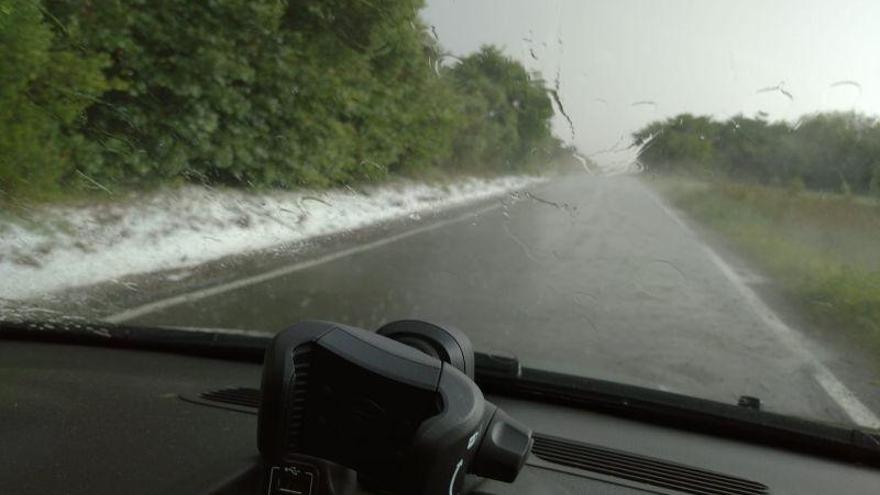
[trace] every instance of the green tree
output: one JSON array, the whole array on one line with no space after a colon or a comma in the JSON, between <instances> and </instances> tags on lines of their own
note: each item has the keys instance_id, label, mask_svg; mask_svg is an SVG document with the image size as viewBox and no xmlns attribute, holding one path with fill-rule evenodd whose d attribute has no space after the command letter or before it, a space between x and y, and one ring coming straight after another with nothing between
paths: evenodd
<instances>
[{"instance_id":1,"label":"green tree","mask_svg":"<svg viewBox=\"0 0 880 495\"><path fill-rule=\"evenodd\" d=\"M796 183L813 190L867 192L871 190L880 153L880 126L876 119L852 112L836 112L806 115L794 126L784 122L769 122L760 118L749 118L737 115L724 122L715 122L707 117L694 117L686 114L650 124L633 134L636 143L643 147L640 157L642 163L655 170L702 174L709 170L736 179L791 186Z\"/></svg>"},{"instance_id":2,"label":"green tree","mask_svg":"<svg viewBox=\"0 0 880 495\"><path fill-rule=\"evenodd\" d=\"M83 117L83 111L109 86L100 70L107 64L104 57L86 55L76 48L78 42L75 32L69 31L56 35L45 20L38 4L27 0L0 0L0 59L4 62L0 74L0 194L9 195L28 193L33 196L44 196L52 193L65 175L71 174L76 154L85 152L87 146L76 130Z\"/></svg>"},{"instance_id":3,"label":"green tree","mask_svg":"<svg viewBox=\"0 0 880 495\"><path fill-rule=\"evenodd\" d=\"M708 117L697 117L690 114L682 114L662 122L652 123L633 135L635 145L640 147L639 157L642 162L660 170L673 170L701 174L713 171L714 161L716 157L714 147L720 131L720 125Z\"/></svg>"},{"instance_id":4,"label":"green tree","mask_svg":"<svg viewBox=\"0 0 880 495\"><path fill-rule=\"evenodd\" d=\"M456 161L467 166L482 167L499 170L515 170L529 165L531 161L545 159L558 149L559 142L552 139L549 122L553 114L552 104L543 81L528 73L521 64L503 55L497 47L485 46L476 53L465 58L451 70L456 88L463 93L463 111L465 123L455 142ZM541 150L537 157L533 151Z\"/></svg>"},{"instance_id":5,"label":"green tree","mask_svg":"<svg viewBox=\"0 0 880 495\"><path fill-rule=\"evenodd\" d=\"M543 82L495 48L485 47L450 69L438 61L447 56L417 15L424 1L300 0L130 1L0 0L0 49L6 64L1 83L0 187L7 191L71 186L79 176L125 188L187 180L238 186L301 187L380 179L390 174L453 166L461 170L507 172L537 166L562 153L562 143L549 132L553 110Z\"/></svg>"}]
</instances>

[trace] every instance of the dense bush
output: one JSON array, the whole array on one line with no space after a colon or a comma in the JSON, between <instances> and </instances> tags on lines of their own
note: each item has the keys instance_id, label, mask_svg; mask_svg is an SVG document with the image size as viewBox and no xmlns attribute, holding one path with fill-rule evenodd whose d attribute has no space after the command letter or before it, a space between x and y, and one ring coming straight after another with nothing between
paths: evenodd
<instances>
[{"instance_id":1,"label":"dense bush","mask_svg":"<svg viewBox=\"0 0 880 495\"><path fill-rule=\"evenodd\" d=\"M488 47L478 53L466 58L451 71L455 86L464 96L463 116L466 128L474 131L459 133L454 143L455 160L463 166L487 166L499 169L515 169L527 163L535 153L543 160L561 145L550 133L549 121L553 114L553 108L542 81L535 76L528 74L522 65L504 57L496 48Z\"/></svg>"},{"instance_id":2,"label":"dense bush","mask_svg":"<svg viewBox=\"0 0 880 495\"><path fill-rule=\"evenodd\" d=\"M162 0L93 0L74 2L59 0L0 0L0 56L4 62L0 86L0 189L7 197L39 190L66 189L83 180L129 186L185 180L236 185L291 187L298 185L324 186L440 167L501 172L524 170L559 154L563 148L550 132L551 103L541 80L490 46L452 66L440 63L445 54L417 16L423 0L360 1L356 0Z\"/></svg>"},{"instance_id":3,"label":"dense bush","mask_svg":"<svg viewBox=\"0 0 880 495\"><path fill-rule=\"evenodd\" d=\"M76 48L77 33L71 29L53 33L38 5L28 0L0 0L0 104L0 199L21 194L42 196L51 193L64 175L75 170L76 158L90 148L78 131L84 123L82 112L110 87L101 71L107 64L107 58L99 54L86 54Z\"/></svg>"},{"instance_id":4,"label":"dense bush","mask_svg":"<svg viewBox=\"0 0 880 495\"><path fill-rule=\"evenodd\" d=\"M684 114L659 122L652 123L634 134L636 144L642 146L639 159L644 166L655 171L671 171L702 175L718 174L737 179L818 190L880 194L880 121L855 113L820 113L803 117L795 124L738 116L722 121Z\"/></svg>"}]
</instances>

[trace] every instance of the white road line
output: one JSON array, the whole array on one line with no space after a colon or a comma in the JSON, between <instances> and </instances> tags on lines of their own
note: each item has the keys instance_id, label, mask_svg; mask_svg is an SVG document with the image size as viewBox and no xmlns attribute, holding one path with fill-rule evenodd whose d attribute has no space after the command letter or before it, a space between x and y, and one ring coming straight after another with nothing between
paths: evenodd
<instances>
[{"instance_id":1,"label":"white road line","mask_svg":"<svg viewBox=\"0 0 880 495\"><path fill-rule=\"evenodd\" d=\"M821 364L814 369L814 377L823 389L840 404L845 411L856 424L869 428L880 429L880 419L866 406L858 399L852 391L848 388L826 367Z\"/></svg>"},{"instance_id":2,"label":"white road line","mask_svg":"<svg viewBox=\"0 0 880 495\"><path fill-rule=\"evenodd\" d=\"M808 348L804 339L798 331L790 327L779 318L742 279L729 264L725 261L710 247L703 245L706 255L731 283L754 313L760 318L767 328L774 332L783 344L798 355L810 366L813 377L821 387L856 424L870 428L880 428L880 418L859 400L857 396L840 381ZM654 200L663 212L671 218L697 240L699 239L690 227L681 220L679 216L667 207L660 198L654 195Z\"/></svg>"},{"instance_id":3,"label":"white road line","mask_svg":"<svg viewBox=\"0 0 880 495\"><path fill-rule=\"evenodd\" d=\"M451 225L500 208L503 205L499 202L461 215L453 218L439 221L419 227L371 242L339 251L317 258L285 266L260 274L239 279L223 284L156 301L119 312L102 318L103 321L110 323L121 323L150 313L181 304L197 301L209 297L270 280L301 270L309 268L389 244L429 231Z\"/></svg>"}]
</instances>

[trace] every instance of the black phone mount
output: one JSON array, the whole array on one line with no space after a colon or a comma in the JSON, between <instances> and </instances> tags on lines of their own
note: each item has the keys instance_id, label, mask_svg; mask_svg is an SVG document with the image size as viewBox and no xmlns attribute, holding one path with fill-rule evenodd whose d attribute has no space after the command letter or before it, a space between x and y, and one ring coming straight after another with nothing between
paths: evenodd
<instances>
[{"instance_id":1,"label":"black phone mount","mask_svg":"<svg viewBox=\"0 0 880 495\"><path fill-rule=\"evenodd\" d=\"M465 473L510 482L515 479L531 447L531 431L488 402L472 379L474 358L469 339L456 330L414 320L390 323L375 333L330 322L304 321L278 334L267 349L264 365L258 428L258 447L270 470L269 493L333 493L325 461L354 470L361 485L375 491L403 494L460 494Z\"/></svg>"}]
</instances>

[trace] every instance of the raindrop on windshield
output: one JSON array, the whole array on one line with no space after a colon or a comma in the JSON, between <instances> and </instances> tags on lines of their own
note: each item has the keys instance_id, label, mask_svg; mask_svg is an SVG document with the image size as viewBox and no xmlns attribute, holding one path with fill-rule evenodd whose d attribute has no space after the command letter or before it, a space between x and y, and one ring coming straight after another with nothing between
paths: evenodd
<instances>
[{"instance_id":1,"label":"raindrop on windshield","mask_svg":"<svg viewBox=\"0 0 880 495\"><path fill-rule=\"evenodd\" d=\"M793 101L794 97L792 93L785 89L785 82L781 81L779 84L758 89L756 92L757 94L764 93L775 93L783 96L787 98L788 100Z\"/></svg>"},{"instance_id":2,"label":"raindrop on windshield","mask_svg":"<svg viewBox=\"0 0 880 495\"><path fill-rule=\"evenodd\" d=\"M863 87L857 81L849 80L841 80L830 84L825 90L823 97L823 104L828 107L837 108L855 107L862 95L863 91Z\"/></svg>"}]
</instances>

